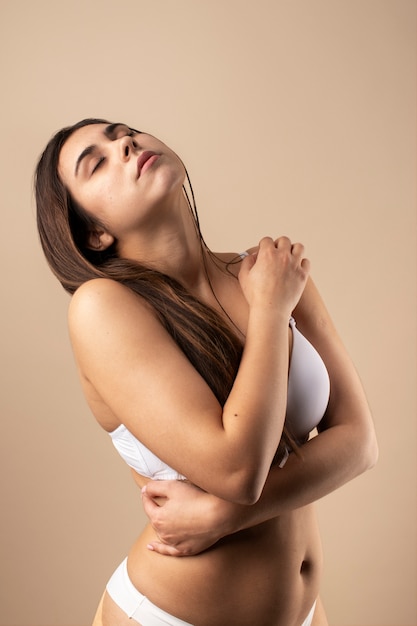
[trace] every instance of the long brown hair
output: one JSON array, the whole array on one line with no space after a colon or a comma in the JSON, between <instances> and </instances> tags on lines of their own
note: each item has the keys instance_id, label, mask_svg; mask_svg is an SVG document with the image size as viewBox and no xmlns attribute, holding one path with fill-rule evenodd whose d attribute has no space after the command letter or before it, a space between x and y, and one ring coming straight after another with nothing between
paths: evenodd
<instances>
[{"instance_id":1,"label":"long brown hair","mask_svg":"<svg viewBox=\"0 0 417 626\"><path fill-rule=\"evenodd\" d=\"M191 295L184 286L169 276L140 264L118 256L115 243L103 252L88 249L87 242L89 232L99 225L71 196L58 175L58 162L61 149L68 138L77 130L87 125L109 123L104 119L90 118L59 130L51 139L39 159L35 173L35 189L38 230L42 247L50 268L68 293L73 294L77 288L87 281L96 278L109 278L124 284L152 305L161 322L199 373L205 380L222 406L228 397L238 369L243 348L241 339L213 308L204 304ZM193 191L190 183L191 201L185 187L184 191L202 246L208 250L201 233ZM295 448L293 439L285 428L283 439L290 447Z\"/></svg>"},{"instance_id":2,"label":"long brown hair","mask_svg":"<svg viewBox=\"0 0 417 626\"><path fill-rule=\"evenodd\" d=\"M115 243L104 252L91 250L87 246L88 233L98 224L71 196L58 175L58 162L61 149L68 138L78 129L91 124L109 124L107 120L90 118L64 128L57 132L48 143L38 162L35 173L35 186L37 222L41 244L49 266L64 288L71 294L86 281L96 278L110 278L125 285L144 298L152 305L160 320L197 370L207 382L221 404L225 402L229 393L239 365L242 349L242 342L216 311L195 298L177 281L162 273L118 256ZM203 246L204 244L195 207L186 195Z\"/></svg>"}]
</instances>

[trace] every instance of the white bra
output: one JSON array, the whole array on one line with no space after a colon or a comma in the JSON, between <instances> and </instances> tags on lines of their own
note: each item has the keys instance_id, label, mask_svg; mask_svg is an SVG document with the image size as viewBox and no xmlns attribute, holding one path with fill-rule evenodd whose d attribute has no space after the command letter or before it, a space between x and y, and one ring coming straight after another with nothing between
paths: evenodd
<instances>
[{"instance_id":1,"label":"white bra","mask_svg":"<svg viewBox=\"0 0 417 626\"><path fill-rule=\"evenodd\" d=\"M289 370L287 408L285 422L297 443L301 444L306 442L311 431L319 424L327 407L330 390L330 382L326 368L318 353L312 345L296 328L295 320L291 317L290 322L293 338ZM182 479L186 478L165 463L139 441L122 423L120 426L109 434L117 451L130 467L143 476L153 479ZM290 450L284 448L281 457L278 461L281 467L286 463Z\"/></svg>"}]
</instances>

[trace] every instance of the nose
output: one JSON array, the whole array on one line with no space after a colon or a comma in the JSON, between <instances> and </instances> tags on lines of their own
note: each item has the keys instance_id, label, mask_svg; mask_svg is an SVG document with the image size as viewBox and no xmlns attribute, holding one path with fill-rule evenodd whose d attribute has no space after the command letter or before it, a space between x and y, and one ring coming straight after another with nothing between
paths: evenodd
<instances>
[{"instance_id":1,"label":"nose","mask_svg":"<svg viewBox=\"0 0 417 626\"><path fill-rule=\"evenodd\" d=\"M139 146L133 137L129 136L125 136L120 139L119 149L121 160L128 161L132 155Z\"/></svg>"}]
</instances>

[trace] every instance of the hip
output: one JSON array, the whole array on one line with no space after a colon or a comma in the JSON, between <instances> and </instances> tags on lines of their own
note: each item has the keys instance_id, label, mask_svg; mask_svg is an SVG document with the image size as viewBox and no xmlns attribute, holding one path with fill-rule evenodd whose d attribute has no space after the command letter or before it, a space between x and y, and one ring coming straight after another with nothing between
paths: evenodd
<instances>
[{"instance_id":1,"label":"hip","mask_svg":"<svg viewBox=\"0 0 417 626\"><path fill-rule=\"evenodd\" d=\"M135 588L130 580L127 570L127 559L125 559L115 572L109 582L103 600L104 615L102 615L107 625L114 624L121 626L130 624L132 620L144 626L152 624L154 626L194 626L191 624L162 610L142 594ZM311 626L316 613L316 603L315 601L307 616L303 621L301 626ZM221 626L217 620L215 626ZM297 626L301 623L298 621Z\"/></svg>"}]
</instances>

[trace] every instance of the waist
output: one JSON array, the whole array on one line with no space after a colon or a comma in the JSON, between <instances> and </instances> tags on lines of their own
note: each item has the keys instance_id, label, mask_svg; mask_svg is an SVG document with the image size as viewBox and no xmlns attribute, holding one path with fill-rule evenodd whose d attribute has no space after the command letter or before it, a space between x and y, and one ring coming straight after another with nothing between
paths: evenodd
<instances>
[{"instance_id":1,"label":"waist","mask_svg":"<svg viewBox=\"0 0 417 626\"><path fill-rule=\"evenodd\" d=\"M203 626L215 623L244 626L262 625L277 626L301 623L303 614L307 614L318 594L322 565L322 552L316 521L312 507L307 507L249 529L239 532L220 541L209 550L197 556L176 558L161 556L146 549L147 543L154 538L154 531L148 526L130 551L128 561L129 575L135 587L161 608L176 615L185 621Z\"/></svg>"}]
</instances>

